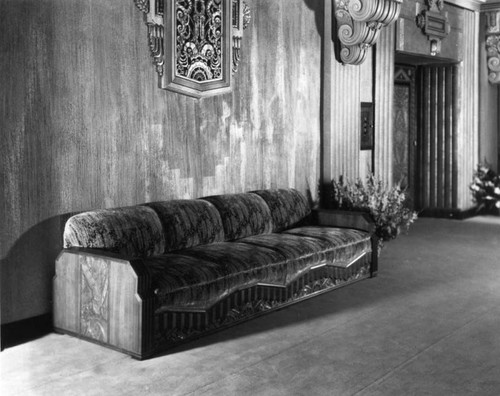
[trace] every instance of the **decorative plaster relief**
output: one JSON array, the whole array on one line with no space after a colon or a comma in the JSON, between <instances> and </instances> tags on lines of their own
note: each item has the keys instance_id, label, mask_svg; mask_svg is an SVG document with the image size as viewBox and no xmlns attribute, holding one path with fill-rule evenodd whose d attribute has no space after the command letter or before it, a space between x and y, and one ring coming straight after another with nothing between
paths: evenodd
<instances>
[{"instance_id":1,"label":"decorative plaster relief","mask_svg":"<svg viewBox=\"0 0 500 396\"><path fill-rule=\"evenodd\" d=\"M416 18L416 24L422 30L425 35L427 35L430 42L430 55L435 56L441 52L441 40L447 37L450 31L450 25L448 21L448 12L443 12L444 4L444 0L426 0L428 8L419 13Z\"/></svg>"},{"instance_id":2,"label":"decorative plaster relief","mask_svg":"<svg viewBox=\"0 0 500 396\"><path fill-rule=\"evenodd\" d=\"M243 32L250 22L250 10L247 4L241 0L172 0L165 4L165 0L134 0L137 8L145 14L145 19L148 30L148 43L159 80L159 87L199 98L229 92L232 84L232 73L237 71L241 55L241 44Z\"/></svg>"},{"instance_id":3,"label":"decorative plaster relief","mask_svg":"<svg viewBox=\"0 0 500 396\"><path fill-rule=\"evenodd\" d=\"M345 64L359 65L365 60L367 51L377 40L379 36L381 28L387 26L398 18L401 8L402 0L335 0L335 5L334 10L337 23L337 35L340 42L340 61Z\"/></svg>"},{"instance_id":4,"label":"decorative plaster relief","mask_svg":"<svg viewBox=\"0 0 500 396\"><path fill-rule=\"evenodd\" d=\"M81 331L82 335L98 341L107 342L109 330L109 263L98 260L89 256L82 260L81 265L81 305L80 309Z\"/></svg>"},{"instance_id":5,"label":"decorative plaster relief","mask_svg":"<svg viewBox=\"0 0 500 396\"><path fill-rule=\"evenodd\" d=\"M160 79L160 81L164 74L164 65L165 61L164 56L164 37L163 14L163 1L149 0L134 0L137 8L145 14L145 20L148 31L147 29L148 44L156 71Z\"/></svg>"},{"instance_id":6,"label":"decorative plaster relief","mask_svg":"<svg viewBox=\"0 0 500 396\"><path fill-rule=\"evenodd\" d=\"M241 56L241 43L243 36L243 30L247 28L251 21L250 8L246 2L237 0L233 0L232 7L233 7L232 14L233 36L233 64L232 69L233 73L237 72Z\"/></svg>"},{"instance_id":7,"label":"decorative plaster relief","mask_svg":"<svg viewBox=\"0 0 500 396\"><path fill-rule=\"evenodd\" d=\"M488 75L489 81L496 84L500 83L500 10L485 13L486 15L487 22L486 39L487 61L489 74Z\"/></svg>"}]
</instances>

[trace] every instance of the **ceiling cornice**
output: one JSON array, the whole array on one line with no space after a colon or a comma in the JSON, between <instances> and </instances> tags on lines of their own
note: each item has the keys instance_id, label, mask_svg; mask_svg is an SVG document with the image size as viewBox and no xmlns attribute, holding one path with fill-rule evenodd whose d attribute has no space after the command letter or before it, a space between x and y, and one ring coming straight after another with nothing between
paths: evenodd
<instances>
[{"instance_id":1,"label":"ceiling cornice","mask_svg":"<svg viewBox=\"0 0 500 396\"><path fill-rule=\"evenodd\" d=\"M480 10L483 11L489 11L500 10L500 1L489 1L482 5L481 6Z\"/></svg>"},{"instance_id":2,"label":"ceiling cornice","mask_svg":"<svg viewBox=\"0 0 500 396\"><path fill-rule=\"evenodd\" d=\"M500 10L500 0L446 0L445 2L453 5L472 10L477 11L483 11L485 12L495 10Z\"/></svg>"}]
</instances>

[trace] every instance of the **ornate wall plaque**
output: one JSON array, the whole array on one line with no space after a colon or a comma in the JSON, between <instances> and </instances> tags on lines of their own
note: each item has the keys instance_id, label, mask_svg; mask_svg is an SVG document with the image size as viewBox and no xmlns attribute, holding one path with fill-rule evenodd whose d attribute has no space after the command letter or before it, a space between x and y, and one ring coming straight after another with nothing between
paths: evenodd
<instances>
[{"instance_id":1,"label":"ornate wall plaque","mask_svg":"<svg viewBox=\"0 0 500 396\"><path fill-rule=\"evenodd\" d=\"M382 28L397 20L401 9L402 0L335 0L335 5L334 10L337 23L337 34L340 44L340 48L337 52L340 61L345 64L357 65L362 63L366 57L367 49L376 43Z\"/></svg>"},{"instance_id":2,"label":"ornate wall plaque","mask_svg":"<svg viewBox=\"0 0 500 396\"><path fill-rule=\"evenodd\" d=\"M447 37L450 31L450 25L448 22L448 16L446 12L442 13L444 6L444 0L426 0L428 10L424 10L416 16L416 20L417 26L422 30L425 35L427 35L430 42L430 53L433 57L441 52L441 40L446 37Z\"/></svg>"},{"instance_id":3,"label":"ornate wall plaque","mask_svg":"<svg viewBox=\"0 0 500 396\"><path fill-rule=\"evenodd\" d=\"M177 0L167 2L168 14L165 22L166 32L165 52L167 59L165 81L166 86L171 90L197 97L201 97L230 91L231 87L232 66L231 41L232 33L231 0Z\"/></svg>"},{"instance_id":4,"label":"ornate wall plaque","mask_svg":"<svg viewBox=\"0 0 500 396\"><path fill-rule=\"evenodd\" d=\"M159 79L159 87L198 98L226 93L231 90L232 73L237 71L239 63L243 30L250 23L249 7L241 0L134 0L138 9L144 13L148 32L148 44Z\"/></svg>"},{"instance_id":5,"label":"ornate wall plaque","mask_svg":"<svg viewBox=\"0 0 500 396\"><path fill-rule=\"evenodd\" d=\"M487 62L488 68L488 78L490 82L496 84L500 83L500 10L496 11L493 11L486 13L487 24L486 37Z\"/></svg>"}]
</instances>

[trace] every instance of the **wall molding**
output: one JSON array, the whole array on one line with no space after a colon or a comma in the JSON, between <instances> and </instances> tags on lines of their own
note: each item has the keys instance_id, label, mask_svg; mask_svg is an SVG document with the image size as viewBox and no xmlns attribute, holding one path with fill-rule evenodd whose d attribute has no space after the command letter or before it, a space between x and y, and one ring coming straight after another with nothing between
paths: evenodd
<instances>
[{"instance_id":1,"label":"wall molding","mask_svg":"<svg viewBox=\"0 0 500 396\"><path fill-rule=\"evenodd\" d=\"M445 2L451 5L457 6L463 8L474 11L486 11L500 6L500 0L446 0Z\"/></svg>"}]
</instances>

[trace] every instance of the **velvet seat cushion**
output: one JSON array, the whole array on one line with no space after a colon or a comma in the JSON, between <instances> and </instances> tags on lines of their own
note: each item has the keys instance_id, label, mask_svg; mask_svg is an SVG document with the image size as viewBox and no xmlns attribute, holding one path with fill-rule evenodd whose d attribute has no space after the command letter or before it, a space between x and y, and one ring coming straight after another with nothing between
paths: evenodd
<instances>
[{"instance_id":1,"label":"velvet seat cushion","mask_svg":"<svg viewBox=\"0 0 500 396\"><path fill-rule=\"evenodd\" d=\"M145 263L155 282L156 293L163 309L187 308L196 309L206 309L215 303L238 289L247 287L259 283L281 286L286 286L296 278L316 266L327 265L346 267L355 259L371 251L371 247L369 235L361 231L334 228L312 227L301 227L285 232L247 237L235 242L217 243L205 246L200 246L146 259Z\"/></svg>"},{"instance_id":2,"label":"velvet seat cushion","mask_svg":"<svg viewBox=\"0 0 500 396\"><path fill-rule=\"evenodd\" d=\"M223 242L181 250L176 252L145 259L144 262L154 282L153 286L160 302L163 307L187 307L205 309L237 289L247 287L264 281L275 284L283 284L285 280L287 261L279 252L263 247L236 242Z\"/></svg>"},{"instance_id":3,"label":"velvet seat cushion","mask_svg":"<svg viewBox=\"0 0 500 396\"><path fill-rule=\"evenodd\" d=\"M325 263L325 253L332 249L331 245L328 241L320 239L283 233L274 233L267 235L260 235L249 237L239 240L241 242L253 245L257 247L264 247L280 253L286 260L286 272L282 285L285 286L312 267Z\"/></svg>"},{"instance_id":4,"label":"velvet seat cushion","mask_svg":"<svg viewBox=\"0 0 500 396\"><path fill-rule=\"evenodd\" d=\"M338 267L348 267L352 262L364 254L371 251L371 243L370 234L364 231L353 229L338 228L334 227L312 226L305 226L291 229L283 232L285 234L290 234L303 237L309 237L321 240L328 243L330 247L323 251L326 262L330 265Z\"/></svg>"}]
</instances>

